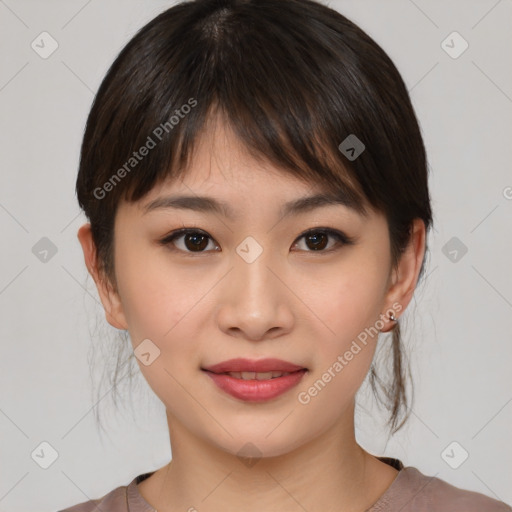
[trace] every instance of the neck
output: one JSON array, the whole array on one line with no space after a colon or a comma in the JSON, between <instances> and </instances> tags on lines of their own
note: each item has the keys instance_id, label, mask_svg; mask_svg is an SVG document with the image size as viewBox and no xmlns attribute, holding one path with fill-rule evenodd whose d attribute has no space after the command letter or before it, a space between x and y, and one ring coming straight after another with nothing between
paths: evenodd
<instances>
[{"instance_id":1,"label":"neck","mask_svg":"<svg viewBox=\"0 0 512 512\"><path fill-rule=\"evenodd\" d=\"M378 476L383 464L361 448L354 439L353 409L344 417L349 418L296 449L280 456L246 459L230 453L196 436L168 413L167 417L172 445L172 461L154 475L154 489L150 503L160 512L171 510L204 510L210 512L243 510L248 512L294 510L341 510L348 512L363 511L370 507L390 484L390 477L397 472L388 466L386 481Z\"/></svg>"}]
</instances>

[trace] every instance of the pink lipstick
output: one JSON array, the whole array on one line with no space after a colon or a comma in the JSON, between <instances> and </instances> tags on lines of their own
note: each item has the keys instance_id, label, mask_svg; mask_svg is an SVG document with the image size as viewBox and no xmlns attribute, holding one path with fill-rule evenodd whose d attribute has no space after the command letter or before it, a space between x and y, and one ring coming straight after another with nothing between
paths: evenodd
<instances>
[{"instance_id":1,"label":"pink lipstick","mask_svg":"<svg viewBox=\"0 0 512 512\"><path fill-rule=\"evenodd\" d=\"M285 361L277 359L269 359L253 360L238 358L222 362L202 369L220 389L238 399L251 402L263 402L279 396L297 385L307 372L307 368Z\"/></svg>"}]
</instances>

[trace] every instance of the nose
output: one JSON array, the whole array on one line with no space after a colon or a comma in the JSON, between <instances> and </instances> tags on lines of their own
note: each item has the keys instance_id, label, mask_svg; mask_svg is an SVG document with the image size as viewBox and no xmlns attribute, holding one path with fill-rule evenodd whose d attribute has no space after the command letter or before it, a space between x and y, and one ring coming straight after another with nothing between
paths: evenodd
<instances>
[{"instance_id":1,"label":"nose","mask_svg":"<svg viewBox=\"0 0 512 512\"><path fill-rule=\"evenodd\" d=\"M221 330L229 335L254 341L260 341L266 339L273 339L289 332L293 328L294 318L292 308L293 294L286 285L283 269L271 261L271 250L263 250L262 254L255 261L249 262L235 253L233 260L233 268L224 281L220 290L219 303L216 313L218 326Z\"/></svg>"}]
</instances>

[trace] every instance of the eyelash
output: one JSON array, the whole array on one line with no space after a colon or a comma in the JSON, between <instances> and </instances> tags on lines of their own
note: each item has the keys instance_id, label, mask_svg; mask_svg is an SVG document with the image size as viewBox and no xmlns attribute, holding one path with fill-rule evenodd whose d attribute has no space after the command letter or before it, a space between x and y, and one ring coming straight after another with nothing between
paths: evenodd
<instances>
[{"instance_id":1,"label":"eyelash","mask_svg":"<svg viewBox=\"0 0 512 512\"><path fill-rule=\"evenodd\" d=\"M310 229L303 233L295 240L294 245L301 239L311 234L320 233L331 237L336 240L337 244L329 249L324 249L316 251L312 250L304 251L311 253L329 253L341 248L342 246L353 245L355 240L344 233L340 231L329 228L324 228L321 227ZM167 246L171 245L177 239L189 234L197 234L205 236L214 242L214 239L201 229L187 228L182 228L172 232L158 242L160 245ZM169 248L172 250L183 252L190 255L203 254L210 251L191 251L174 248Z\"/></svg>"}]
</instances>

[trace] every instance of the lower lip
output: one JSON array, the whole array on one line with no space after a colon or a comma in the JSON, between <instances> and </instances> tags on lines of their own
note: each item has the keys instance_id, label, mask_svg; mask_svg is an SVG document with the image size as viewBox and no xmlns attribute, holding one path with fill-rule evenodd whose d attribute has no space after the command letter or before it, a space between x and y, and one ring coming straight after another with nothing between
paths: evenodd
<instances>
[{"instance_id":1,"label":"lower lip","mask_svg":"<svg viewBox=\"0 0 512 512\"><path fill-rule=\"evenodd\" d=\"M207 375L211 378L218 387L235 398L250 402L260 402L272 399L284 393L298 384L308 370L303 370L297 371L284 376L266 380L246 380L240 379L224 374L216 374L212 372L204 370Z\"/></svg>"}]
</instances>

